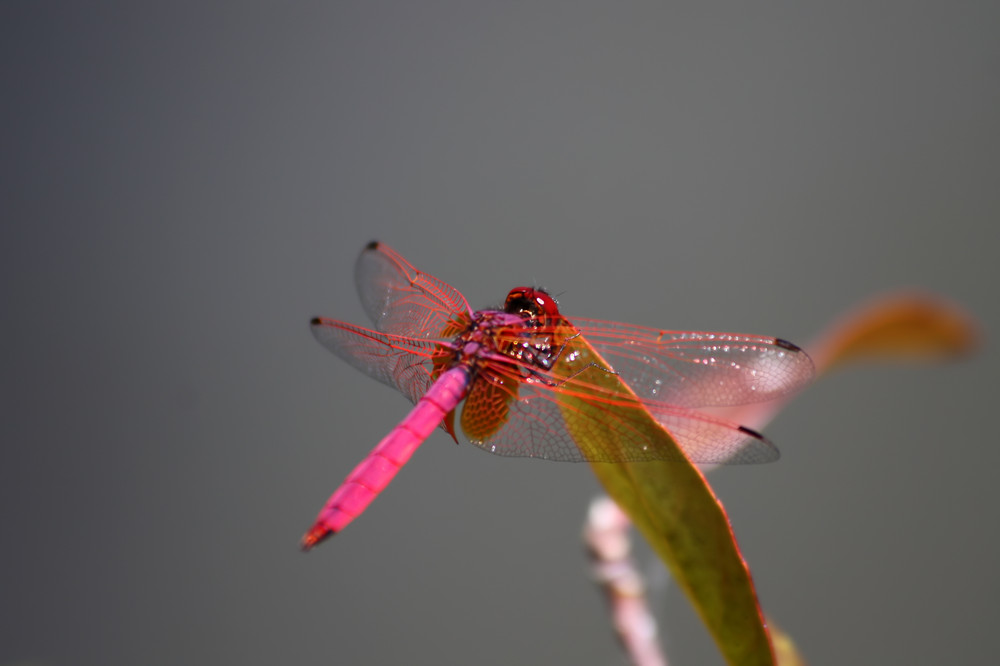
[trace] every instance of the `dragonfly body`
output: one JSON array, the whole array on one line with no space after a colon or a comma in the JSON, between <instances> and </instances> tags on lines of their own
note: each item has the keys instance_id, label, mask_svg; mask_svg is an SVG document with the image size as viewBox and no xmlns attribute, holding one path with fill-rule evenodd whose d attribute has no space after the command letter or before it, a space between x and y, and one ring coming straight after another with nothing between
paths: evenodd
<instances>
[{"instance_id":1,"label":"dragonfly body","mask_svg":"<svg viewBox=\"0 0 1000 666\"><path fill-rule=\"evenodd\" d=\"M502 309L471 311L463 296L451 286L417 270L386 245L372 242L363 250L356 267L356 280L363 305L374 322L375 331L328 319L313 319L312 332L323 345L365 373L401 391L416 404L412 412L353 471L326 504L302 542L305 550L340 530L363 511L439 424L456 439L455 416L461 406L460 429L470 442L495 454L546 458L551 460L614 462L668 459L678 448L665 449L630 424L629 414L651 414L690 461L703 463L766 462L778 458L777 449L756 432L696 410L703 407L728 406L768 400L801 387L812 377L812 363L804 352L781 339L736 334L671 332L593 320L566 320L546 291L523 286L510 291ZM614 443L595 442L588 432L613 433ZM608 375L617 375L622 382L607 382Z\"/></svg>"},{"instance_id":2,"label":"dragonfly body","mask_svg":"<svg viewBox=\"0 0 1000 666\"><path fill-rule=\"evenodd\" d=\"M475 313L468 329L448 344L442 344L439 353L441 363L450 365L417 401L416 405L400 424L388 434L348 476L327 502L313 526L303 539L303 548L308 549L342 529L361 513L388 484L426 438L436 429L467 395L472 379L485 363L506 363L512 358L524 358L532 349L531 327L526 325L533 315L517 315L502 311L485 310ZM506 345L506 354L499 352L493 331L499 327L524 330L525 338ZM317 318L311 324L321 330L338 323ZM540 354L535 354L534 361L544 357Z\"/></svg>"},{"instance_id":3,"label":"dragonfly body","mask_svg":"<svg viewBox=\"0 0 1000 666\"><path fill-rule=\"evenodd\" d=\"M311 529L303 539L303 548L308 549L342 529L365 510L370 503L389 483L422 443L466 395L470 381L469 367L459 365L444 373L434 384L399 425L389 433L349 475L327 502Z\"/></svg>"}]
</instances>

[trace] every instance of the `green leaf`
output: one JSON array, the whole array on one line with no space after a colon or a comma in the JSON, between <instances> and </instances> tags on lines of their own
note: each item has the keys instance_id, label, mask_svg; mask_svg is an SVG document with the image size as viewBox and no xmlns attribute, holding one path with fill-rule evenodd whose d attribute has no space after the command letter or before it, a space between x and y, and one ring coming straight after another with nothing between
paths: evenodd
<instances>
[{"instance_id":1,"label":"green leaf","mask_svg":"<svg viewBox=\"0 0 1000 666\"><path fill-rule=\"evenodd\" d=\"M585 378L575 376L572 389L561 392L560 409L571 434L583 450L620 446L625 436L619 428L628 423L630 441L641 440L663 452L669 461L592 463L595 473L609 494L629 516L668 567L701 616L729 664L744 666L771 665L776 663L750 574L733 535L727 514L698 469L688 462L669 433L646 411L630 388L616 374L600 369L609 367L581 336L570 338L563 353L585 366L591 364ZM621 397L612 403L598 398L602 391Z\"/></svg>"}]
</instances>

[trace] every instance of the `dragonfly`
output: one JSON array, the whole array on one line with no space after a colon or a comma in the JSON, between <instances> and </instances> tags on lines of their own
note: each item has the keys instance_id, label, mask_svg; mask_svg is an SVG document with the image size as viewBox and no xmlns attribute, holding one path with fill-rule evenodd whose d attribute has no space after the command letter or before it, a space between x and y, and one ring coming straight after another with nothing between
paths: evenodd
<instances>
[{"instance_id":1,"label":"dragonfly","mask_svg":"<svg viewBox=\"0 0 1000 666\"><path fill-rule=\"evenodd\" d=\"M779 450L760 433L712 414L710 409L768 401L802 388L813 377L813 363L802 349L780 338L728 333L669 331L591 319L563 317L554 298L541 287L517 287L509 292L502 307L473 311L460 291L441 280L419 271L389 246L374 240L362 250L354 270L360 300L375 329L320 317L311 320L311 332L322 345L363 373L398 390L416 406L352 471L326 503L300 545L307 551L341 530L361 514L438 426L458 442L459 430L472 445L497 455L608 463L685 459L698 464L767 463L779 458ZM651 416L678 446L666 446L630 421L638 415Z\"/></svg>"}]
</instances>

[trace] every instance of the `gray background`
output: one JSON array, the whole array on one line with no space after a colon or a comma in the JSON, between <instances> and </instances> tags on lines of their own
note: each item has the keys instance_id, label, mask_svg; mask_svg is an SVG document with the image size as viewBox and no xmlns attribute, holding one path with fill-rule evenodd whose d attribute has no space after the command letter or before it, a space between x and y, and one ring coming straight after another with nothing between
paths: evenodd
<instances>
[{"instance_id":1,"label":"gray background","mask_svg":"<svg viewBox=\"0 0 1000 666\"><path fill-rule=\"evenodd\" d=\"M513 285L541 284L560 294L563 312L661 327L770 333L805 343L837 313L872 294L898 285L927 287L963 303L983 322L987 345L972 361L942 366L864 368L835 375L806 392L767 430L785 454L774 466L720 470L711 479L728 508L766 609L795 637L811 663L982 663L995 660L998 613L997 439L994 418L1000 360L989 338L1000 322L996 301L1000 203L1000 17L996 2L768 4L473 3L177 4L4 2L0 7L0 267L3 293L0 500L0 664L622 663L598 594L588 581L578 534L587 501L598 490L587 466L490 457L436 433L364 518L312 555L298 553L297 541L342 476L408 411L405 399L339 362L310 338L307 320L317 313L364 323L352 282L352 264L363 243L377 237L464 292L475 308L496 304ZM718 654L681 595L670 585L655 591L675 664L718 664Z\"/></svg>"}]
</instances>

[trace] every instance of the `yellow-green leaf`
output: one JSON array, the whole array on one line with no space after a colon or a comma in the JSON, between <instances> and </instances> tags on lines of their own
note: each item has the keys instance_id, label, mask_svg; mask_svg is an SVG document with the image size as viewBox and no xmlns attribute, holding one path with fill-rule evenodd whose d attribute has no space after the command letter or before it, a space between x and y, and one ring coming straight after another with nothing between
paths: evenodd
<instances>
[{"instance_id":1,"label":"yellow-green leaf","mask_svg":"<svg viewBox=\"0 0 1000 666\"><path fill-rule=\"evenodd\" d=\"M594 368L608 366L581 336L570 338L562 354L582 367L591 367L585 378L576 377L572 389L561 393L560 409L570 432L583 450L620 446L626 439L644 441L664 452L671 461L592 463L592 468L610 496L626 512L670 570L695 607L729 663L744 666L773 665L775 661L751 576L738 548L725 511L698 469L687 461L668 432L649 415L629 387L615 374ZM598 397L609 394L622 398L611 403ZM628 424L629 433L620 432L622 423Z\"/></svg>"},{"instance_id":2,"label":"yellow-green leaf","mask_svg":"<svg viewBox=\"0 0 1000 666\"><path fill-rule=\"evenodd\" d=\"M802 656L792 638L777 625L768 617L768 626L778 666L806 666L806 662Z\"/></svg>"}]
</instances>

